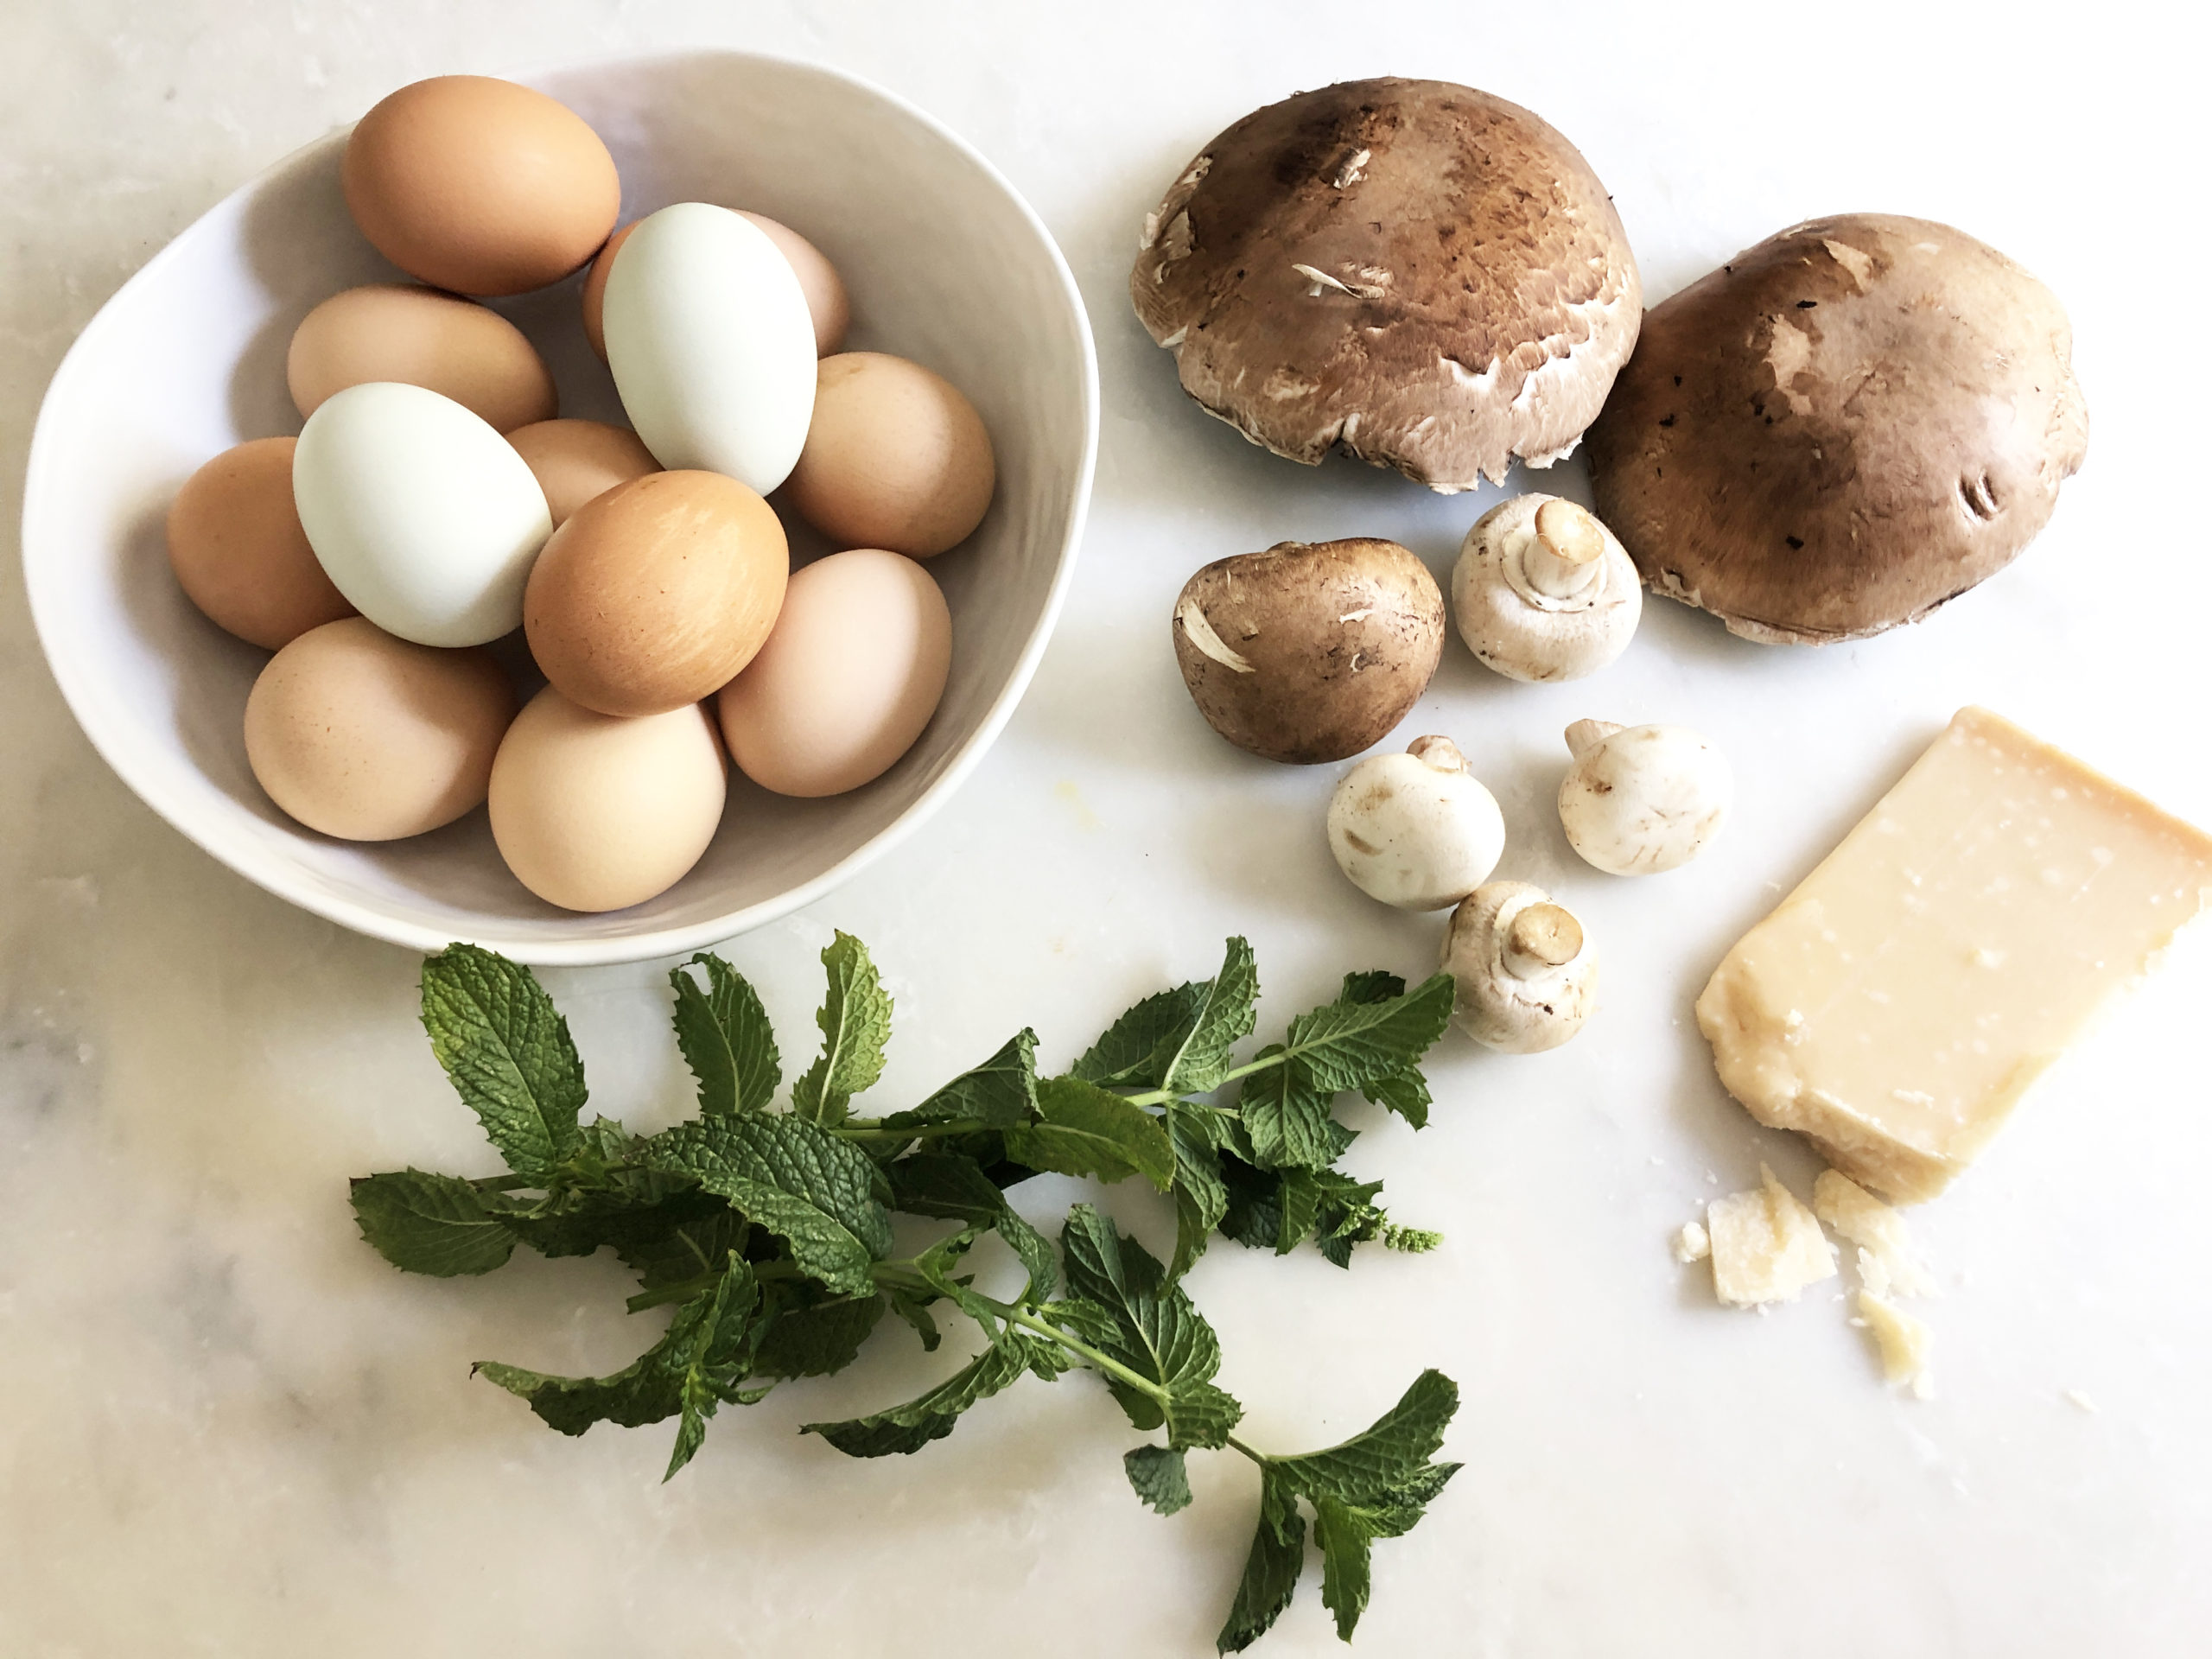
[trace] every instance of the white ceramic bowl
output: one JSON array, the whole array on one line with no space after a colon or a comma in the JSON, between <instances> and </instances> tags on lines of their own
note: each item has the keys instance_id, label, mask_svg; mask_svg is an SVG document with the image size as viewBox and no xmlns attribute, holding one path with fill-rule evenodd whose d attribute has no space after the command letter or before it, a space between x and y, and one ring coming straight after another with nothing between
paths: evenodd
<instances>
[{"instance_id":1,"label":"white ceramic bowl","mask_svg":"<svg viewBox=\"0 0 2212 1659\"><path fill-rule=\"evenodd\" d=\"M998 495L971 542L932 563L955 619L951 677L938 714L912 751L877 782L843 798L800 802L767 795L735 775L721 831L691 874L654 901L604 916L567 913L536 900L505 871L480 810L446 830L396 844L351 845L308 832L278 812L252 779L242 746L242 708L264 654L219 632L188 603L167 567L162 519L177 486L206 459L245 438L297 432L283 371L290 332L314 303L346 287L397 276L351 225L337 183L344 132L305 148L230 196L156 256L95 316L55 373L29 454L22 539L30 607L50 665L73 710L100 753L141 798L201 848L268 890L347 927L421 950L467 939L534 963L583 964L683 952L762 924L820 897L910 832L960 784L1004 724L1033 672L1067 586L1090 486L1098 424L1096 360L1080 296L1063 258L1037 217L987 161L926 115L876 88L820 66L720 51L569 69L531 79L592 123L620 166L625 222L675 200L700 200L764 211L810 237L840 269L855 299L850 347L890 350L938 369L976 402L997 447ZM538 343L560 382L563 413L621 420L610 381L582 339L574 280L499 306Z\"/></svg>"}]
</instances>

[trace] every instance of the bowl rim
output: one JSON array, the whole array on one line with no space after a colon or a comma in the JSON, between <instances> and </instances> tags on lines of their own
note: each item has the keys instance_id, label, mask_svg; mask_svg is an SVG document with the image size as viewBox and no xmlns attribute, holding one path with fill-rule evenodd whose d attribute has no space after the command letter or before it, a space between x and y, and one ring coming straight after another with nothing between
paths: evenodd
<instances>
[{"instance_id":1,"label":"bowl rim","mask_svg":"<svg viewBox=\"0 0 2212 1659\"><path fill-rule=\"evenodd\" d=\"M951 147L1001 190L1042 245L1080 337L1084 442L1071 508L1046 600L1005 683L938 778L890 823L827 870L780 894L704 920L620 935L570 938L509 936L498 927L470 931L465 939L537 966L592 966L637 962L696 950L779 919L841 887L918 830L969 777L1002 732L1034 677L1071 588L1092 496L1101 420L1096 340L1078 286L1058 241L1026 198L988 157L946 124L901 96L849 71L790 54L730 48L586 60L506 76L527 86L574 73L722 58L799 71L832 79L887 104ZM328 892L286 865L266 868L203 836L166 801L154 766L139 763L133 744L87 715L89 670L62 650L43 569L54 563L36 552L51 538L41 532L48 482L60 470L50 412L54 391L81 358L91 358L118 303L141 284L156 281L191 231L321 148L341 141L349 123L288 152L227 193L170 239L103 302L58 363L41 399L28 452L20 531L27 601L42 656L73 716L101 759L157 817L219 862L273 895L359 934L429 954L456 941L444 931L385 914L372 903Z\"/></svg>"}]
</instances>

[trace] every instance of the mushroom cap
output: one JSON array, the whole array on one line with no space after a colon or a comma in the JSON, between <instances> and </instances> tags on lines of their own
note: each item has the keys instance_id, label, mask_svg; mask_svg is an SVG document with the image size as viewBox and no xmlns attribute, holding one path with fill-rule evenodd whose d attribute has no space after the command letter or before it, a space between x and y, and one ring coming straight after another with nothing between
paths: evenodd
<instances>
[{"instance_id":1,"label":"mushroom cap","mask_svg":"<svg viewBox=\"0 0 2212 1659\"><path fill-rule=\"evenodd\" d=\"M1570 452L1598 411L1638 334L1641 282L1619 219L1598 178L1567 139L1529 111L1484 92L1445 82L1387 78L1338 84L1262 108L1220 133L1184 171L1148 219L1130 286L1137 315L1157 342L1175 350L1182 386L1202 405L1275 454L1314 465L1334 446L1447 493L1502 480L1516 455L1540 467Z\"/></svg>"},{"instance_id":2,"label":"mushroom cap","mask_svg":"<svg viewBox=\"0 0 2212 1659\"><path fill-rule=\"evenodd\" d=\"M1812 220L1769 238L1654 308L1602 417L1590 429L1590 460L1598 505L1656 591L1718 613L1733 632L1762 642L1814 643L1866 636L1922 617L2004 567L2040 531L2086 451L2087 411L2070 365L2070 327L2057 299L2021 266L1961 232L1929 221L1872 213Z\"/></svg>"},{"instance_id":3,"label":"mushroom cap","mask_svg":"<svg viewBox=\"0 0 2212 1659\"><path fill-rule=\"evenodd\" d=\"M1433 911L1456 906L1486 879L1503 855L1506 830L1496 798L1473 775L1457 747L1440 737L1420 738L1408 752L1371 756L1354 766L1339 782L1329 805L1325 826L1332 851L1345 876L1369 896L1402 910Z\"/></svg>"},{"instance_id":4,"label":"mushroom cap","mask_svg":"<svg viewBox=\"0 0 2212 1659\"><path fill-rule=\"evenodd\" d=\"M1595 572L1582 589L1563 598L1544 591L1528 578L1525 562L1541 510L1558 498L1533 493L1509 499L1485 513L1469 531L1454 569L1452 587L1453 615L1460 634L1478 659L1497 672L1522 682L1564 681L1586 676L1610 664L1625 649L1640 620L1642 585L1637 569L1620 543L1591 514L1580 516L1603 539Z\"/></svg>"},{"instance_id":5,"label":"mushroom cap","mask_svg":"<svg viewBox=\"0 0 2212 1659\"><path fill-rule=\"evenodd\" d=\"M1446 937L1440 966L1455 977L1455 1019L1478 1042L1499 1052L1529 1054L1556 1047L1573 1037L1595 1007L1598 972L1596 956L1577 923L1567 931L1573 948L1568 961L1551 968L1535 963L1525 978L1507 963L1516 918L1538 906L1554 907L1549 894L1532 884L1510 880L1489 883L1474 890L1454 911Z\"/></svg>"},{"instance_id":6,"label":"mushroom cap","mask_svg":"<svg viewBox=\"0 0 2212 1659\"><path fill-rule=\"evenodd\" d=\"M1732 772L1719 750L1700 734L1685 728L1661 724L1605 730L1600 722L1583 721L1568 730L1575 758L1562 781L1558 799L1563 829L1578 855L1608 874L1630 875L1662 873L1689 862L1716 833L1733 802Z\"/></svg>"}]
</instances>

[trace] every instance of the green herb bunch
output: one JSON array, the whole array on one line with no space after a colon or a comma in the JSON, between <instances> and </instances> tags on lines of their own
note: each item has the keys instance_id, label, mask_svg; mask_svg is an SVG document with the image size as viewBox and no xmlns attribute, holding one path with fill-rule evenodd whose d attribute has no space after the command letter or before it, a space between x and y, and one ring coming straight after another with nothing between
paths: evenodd
<instances>
[{"instance_id":1,"label":"green herb bunch","mask_svg":"<svg viewBox=\"0 0 2212 1659\"><path fill-rule=\"evenodd\" d=\"M780 1381L839 1371L890 1312L934 1351L946 1312L978 1326L980 1352L917 1399L852 1420L804 1427L856 1458L913 1452L950 1433L962 1412L1024 1376L1096 1371L1136 1429L1166 1435L1126 1454L1126 1472L1139 1498L1163 1515L1190 1503L1185 1452L1230 1447L1260 1468L1259 1518L1242 1582L1217 1643L1224 1653L1252 1643L1287 1606L1301 1573L1308 1506L1324 1560L1323 1599L1347 1641L1369 1599L1370 1541L1408 1531L1459 1466L1433 1460L1459 1400L1453 1382L1429 1370L1371 1427L1334 1448L1297 1456L1260 1452L1235 1435L1243 1407L1217 1385L1218 1339L1178 1282L1217 1230L1240 1243L1287 1252L1307 1240L1340 1266L1360 1241L1425 1250L1437 1236L1394 1225L1376 1203L1381 1183L1358 1181L1335 1166L1355 1137L1332 1113L1338 1096L1356 1090L1422 1126L1430 1098L1417 1063L1447 1023L1453 986L1442 974L1408 991L1395 975L1352 974L1335 1000L1292 1021L1285 1038L1238 1064L1232 1051L1253 1032L1258 983L1249 945L1232 938L1218 974L1147 998L1123 1014L1065 1075L1039 1078L1028 1029L912 1108L876 1119L853 1116L850 1103L880 1077L893 1005L860 941L840 932L827 950L822 1051L774 1110L783 1066L772 1027L752 986L712 954L672 971L675 1035L698 1085L698 1116L649 1137L583 1113L585 1077L565 1022L528 969L460 944L424 963L422 1013L436 1056L511 1172L477 1180L410 1169L355 1179L352 1200L363 1236L397 1268L436 1275L482 1274L505 1263L518 1243L555 1257L613 1249L639 1279L629 1308L676 1307L660 1338L627 1368L606 1377L563 1378L491 1361L474 1367L562 1433L678 1420L669 1476L691 1459L719 1407L754 1403ZM1057 1249L1008 1205L1005 1189L1046 1170L1111 1182L1138 1177L1173 1198L1178 1242L1165 1266L1087 1204L1069 1211ZM981 1294L963 1257L992 1231L1018 1256L1027 1281L1011 1300ZM892 1211L957 1224L914 1255L894 1255Z\"/></svg>"}]
</instances>

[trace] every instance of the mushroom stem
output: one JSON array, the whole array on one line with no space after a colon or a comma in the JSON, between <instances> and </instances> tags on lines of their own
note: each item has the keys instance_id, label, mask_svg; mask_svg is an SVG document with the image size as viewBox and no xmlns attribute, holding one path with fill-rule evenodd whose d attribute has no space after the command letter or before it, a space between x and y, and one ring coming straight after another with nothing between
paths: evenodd
<instances>
[{"instance_id":1,"label":"mushroom stem","mask_svg":"<svg viewBox=\"0 0 2212 1659\"><path fill-rule=\"evenodd\" d=\"M1522 572L1531 586L1549 597L1564 599L1574 596L1602 575L1606 542L1597 519L1577 504L1560 498L1545 501L1534 516L1534 534L1522 553Z\"/></svg>"},{"instance_id":2,"label":"mushroom stem","mask_svg":"<svg viewBox=\"0 0 2212 1659\"><path fill-rule=\"evenodd\" d=\"M1465 772L1470 769L1465 756L1449 739L1440 735L1426 735L1415 739L1408 747L1407 753L1434 770L1441 772Z\"/></svg>"},{"instance_id":3,"label":"mushroom stem","mask_svg":"<svg viewBox=\"0 0 2212 1659\"><path fill-rule=\"evenodd\" d=\"M1565 741L1572 757L1578 760L1587 752L1624 728L1618 723L1584 718L1566 728Z\"/></svg>"},{"instance_id":4,"label":"mushroom stem","mask_svg":"<svg viewBox=\"0 0 2212 1659\"><path fill-rule=\"evenodd\" d=\"M1509 927L1502 957L1503 965L1515 978L1525 981L1542 977L1573 961L1582 949L1585 936L1578 921L1567 910L1555 904L1546 902L1529 906L1515 915Z\"/></svg>"}]
</instances>

